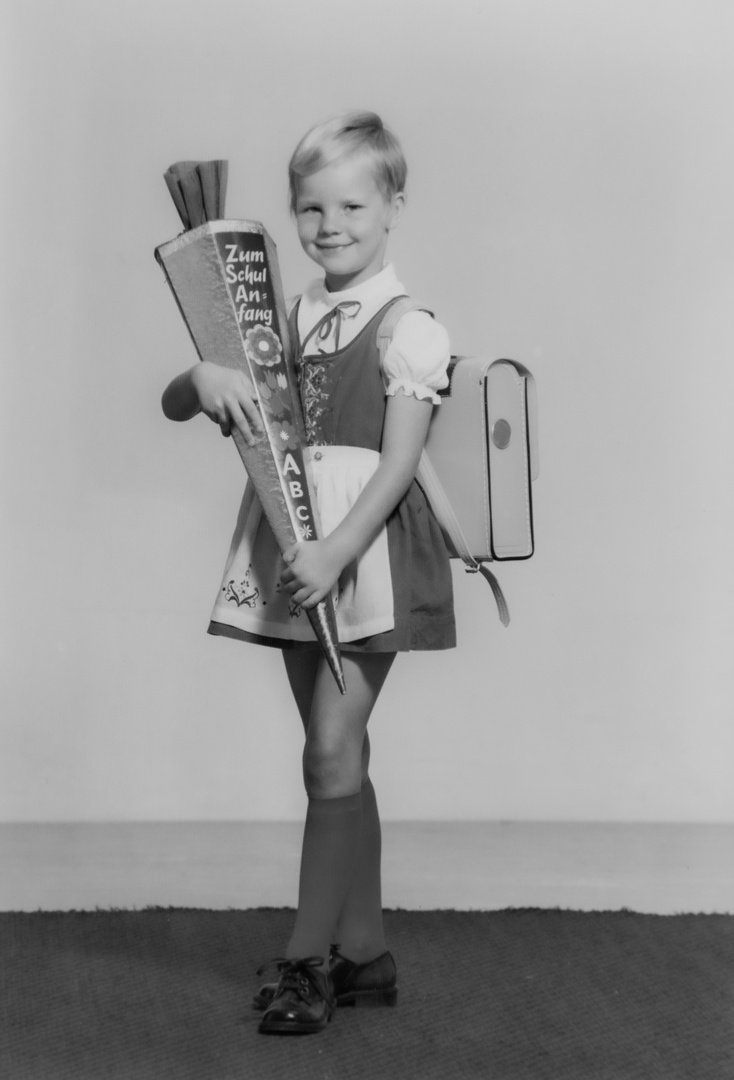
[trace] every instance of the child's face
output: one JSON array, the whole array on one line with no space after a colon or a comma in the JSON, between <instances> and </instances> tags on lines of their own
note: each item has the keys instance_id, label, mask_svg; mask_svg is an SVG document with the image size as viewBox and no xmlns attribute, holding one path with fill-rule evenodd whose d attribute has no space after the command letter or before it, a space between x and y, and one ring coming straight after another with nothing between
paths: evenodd
<instances>
[{"instance_id":1,"label":"child's face","mask_svg":"<svg viewBox=\"0 0 734 1080\"><path fill-rule=\"evenodd\" d=\"M378 188L369 157L364 154L350 156L298 181L296 192L296 224L301 245L310 258L325 270L327 288L331 291L340 291L360 283L379 273L383 266L389 232L401 215L404 199L402 192L386 199Z\"/></svg>"}]
</instances>

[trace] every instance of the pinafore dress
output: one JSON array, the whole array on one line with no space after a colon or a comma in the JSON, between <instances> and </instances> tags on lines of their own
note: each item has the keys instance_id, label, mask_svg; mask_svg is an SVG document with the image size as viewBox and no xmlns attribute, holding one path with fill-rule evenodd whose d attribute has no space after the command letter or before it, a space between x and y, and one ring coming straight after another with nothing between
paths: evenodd
<instances>
[{"instance_id":1,"label":"pinafore dress","mask_svg":"<svg viewBox=\"0 0 734 1080\"><path fill-rule=\"evenodd\" d=\"M447 549L439 526L418 483L414 480L372 543L340 576L334 594L340 648L344 651L385 652L446 649L456 645L451 571ZM299 347L296 363L307 434L314 494L324 535L328 535L344 517L379 464L386 404L385 388L376 337L381 321L394 299L377 312L348 345L327 355L303 355ZM307 615L280 586L283 559L250 484L245 491L223 577L211 618L208 633L281 648L319 648ZM298 341L297 304L288 320L292 341Z\"/></svg>"}]
</instances>

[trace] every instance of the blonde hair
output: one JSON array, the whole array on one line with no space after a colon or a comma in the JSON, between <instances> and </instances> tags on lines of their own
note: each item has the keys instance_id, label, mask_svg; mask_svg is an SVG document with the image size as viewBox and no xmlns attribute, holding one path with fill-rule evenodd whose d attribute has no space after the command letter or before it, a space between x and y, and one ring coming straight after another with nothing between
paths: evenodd
<instances>
[{"instance_id":1,"label":"blonde hair","mask_svg":"<svg viewBox=\"0 0 734 1080\"><path fill-rule=\"evenodd\" d=\"M356 153L367 152L373 159L375 180L384 197L389 198L404 191L407 175L407 166L399 141L376 113L353 111L335 116L312 127L298 144L290 160L288 170L291 213L295 213L297 184L299 179L313 174L325 167Z\"/></svg>"}]
</instances>

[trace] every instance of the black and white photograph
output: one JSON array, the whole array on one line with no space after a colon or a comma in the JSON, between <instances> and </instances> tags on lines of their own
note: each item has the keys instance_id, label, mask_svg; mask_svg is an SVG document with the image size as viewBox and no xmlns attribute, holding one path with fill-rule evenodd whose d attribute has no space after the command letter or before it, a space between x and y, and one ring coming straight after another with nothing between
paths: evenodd
<instances>
[{"instance_id":1,"label":"black and white photograph","mask_svg":"<svg viewBox=\"0 0 734 1080\"><path fill-rule=\"evenodd\" d=\"M0 695L0 1076L5 1080L729 1080L734 1078L734 326L734 6L726 0L94 0L7 0L0 11L3 144L1 459L2 633Z\"/></svg>"}]
</instances>

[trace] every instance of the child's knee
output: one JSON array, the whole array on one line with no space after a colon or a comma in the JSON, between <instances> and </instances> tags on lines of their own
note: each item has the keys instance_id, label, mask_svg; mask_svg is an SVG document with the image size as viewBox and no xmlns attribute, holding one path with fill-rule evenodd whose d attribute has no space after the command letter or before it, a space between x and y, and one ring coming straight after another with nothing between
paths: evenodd
<instances>
[{"instance_id":1,"label":"child's knee","mask_svg":"<svg viewBox=\"0 0 734 1080\"><path fill-rule=\"evenodd\" d=\"M344 740L320 740L307 738L303 759L303 774L306 793L313 798L335 798L355 793L361 788L362 758L362 746L354 747Z\"/></svg>"}]
</instances>

